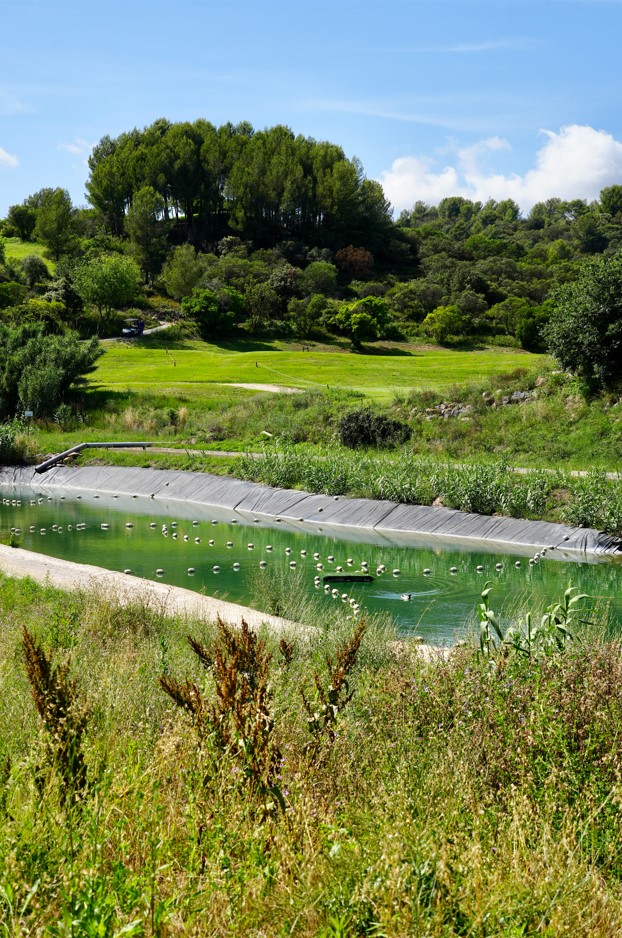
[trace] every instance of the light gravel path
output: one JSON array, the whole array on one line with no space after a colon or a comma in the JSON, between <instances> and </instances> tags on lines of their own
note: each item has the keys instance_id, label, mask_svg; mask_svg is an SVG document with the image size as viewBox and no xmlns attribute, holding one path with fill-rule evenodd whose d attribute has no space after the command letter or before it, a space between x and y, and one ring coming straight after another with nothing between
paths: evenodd
<instances>
[{"instance_id":1,"label":"light gravel path","mask_svg":"<svg viewBox=\"0 0 622 938\"><path fill-rule=\"evenodd\" d=\"M276 631L295 629L299 632L302 627L286 619L262 613L250 608L209 597L193 591L116 572L90 565L76 563L0 544L0 570L9 576L18 577L29 577L40 583L47 583L64 590L93 590L123 605L138 602L160 612L214 621L219 614L227 623L240 625L243 618L252 628L259 628L263 623Z\"/></svg>"},{"instance_id":2,"label":"light gravel path","mask_svg":"<svg viewBox=\"0 0 622 938\"><path fill-rule=\"evenodd\" d=\"M149 447L150 452L159 453L183 453L190 456L212 456L218 458L232 458L242 456L247 456L254 459L260 459L264 456L262 452L258 452L199 449L190 449L182 446L176 447L162 447L153 445ZM527 475L537 472L553 473L558 470L538 467L508 467L508 471L523 475ZM591 470L565 470L570 477L585 478L591 474ZM611 481L622 481L622 472L607 471L602 473L605 478ZM144 451L143 447L138 445L134 447L125 447L126 452ZM321 456L316 458L325 459L330 458ZM277 390L276 386L271 390ZM456 465L461 468L465 466ZM278 389L286 391L288 389Z\"/></svg>"}]
</instances>

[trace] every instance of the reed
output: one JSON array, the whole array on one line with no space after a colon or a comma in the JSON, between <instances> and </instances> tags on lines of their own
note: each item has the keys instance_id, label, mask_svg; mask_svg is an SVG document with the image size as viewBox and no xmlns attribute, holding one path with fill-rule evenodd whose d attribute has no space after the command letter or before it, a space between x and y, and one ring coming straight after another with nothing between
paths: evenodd
<instances>
[{"instance_id":1,"label":"reed","mask_svg":"<svg viewBox=\"0 0 622 938\"><path fill-rule=\"evenodd\" d=\"M343 449L330 448L316 453L304 448L284 446L264 449L260 458L242 457L235 466L235 474L242 478L284 488L298 488L324 495L345 495L390 500L405 504L438 504L463 511L566 522L571 524L594 527L612 534L622 534L622 477L609 478L597 469L578 478L561 470L539 470L524 474L514 472L505 460L492 460L486 463L458 464L416 455L406 451L382 455L353 453Z\"/></svg>"}]
</instances>

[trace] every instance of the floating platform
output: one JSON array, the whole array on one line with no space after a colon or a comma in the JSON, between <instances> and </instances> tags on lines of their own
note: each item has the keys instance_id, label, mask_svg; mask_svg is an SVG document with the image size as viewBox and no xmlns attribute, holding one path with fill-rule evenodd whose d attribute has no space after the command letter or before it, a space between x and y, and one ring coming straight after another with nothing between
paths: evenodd
<instances>
[{"instance_id":1,"label":"floating platform","mask_svg":"<svg viewBox=\"0 0 622 938\"><path fill-rule=\"evenodd\" d=\"M369 583L374 581L374 576L367 574L358 574L354 573L350 574L346 573L325 574L322 578L322 583L337 583L341 582L350 583Z\"/></svg>"}]
</instances>

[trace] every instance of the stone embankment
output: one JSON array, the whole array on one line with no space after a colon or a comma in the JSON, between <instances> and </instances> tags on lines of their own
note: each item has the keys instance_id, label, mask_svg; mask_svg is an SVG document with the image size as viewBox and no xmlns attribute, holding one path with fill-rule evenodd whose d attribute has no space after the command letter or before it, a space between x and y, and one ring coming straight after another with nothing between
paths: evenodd
<instances>
[{"instance_id":1,"label":"stone embankment","mask_svg":"<svg viewBox=\"0 0 622 938\"><path fill-rule=\"evenodd\" d=\"M468 418L475 412L475 405L456 402L443 402L433 407L424 409L423 413L428 421L438 417L445 419L453 417L458 418ZM485 406L493 408L516 404L523 404L536 399L537 395L536 391L515 391L510 394L503 395L498 391L496 395L490 392L485 392L482 396ZM411 418L421 415L420 411L414 411L410 414Z\"/></svg>"}]
</instances>

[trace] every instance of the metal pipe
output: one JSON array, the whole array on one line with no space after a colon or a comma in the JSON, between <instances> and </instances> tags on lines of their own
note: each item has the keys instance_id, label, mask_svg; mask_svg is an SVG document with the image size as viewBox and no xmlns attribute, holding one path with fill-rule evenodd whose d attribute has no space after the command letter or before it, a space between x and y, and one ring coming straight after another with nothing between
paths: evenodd
<instances>
[{"instance_id":1,"label":"metal pipe","mask_svg":"<svg viewBox=\"0 0 622 938\"><path fill-rule=\"evenodd\" d=\"M78 453L85 449L98 448L140 448L145 449L157 445L151 442L103 442L99 443L82 443L75 446L54 456L35 466L35 473L42 474L67 457Z\"/></svg>"}]
</instances>

